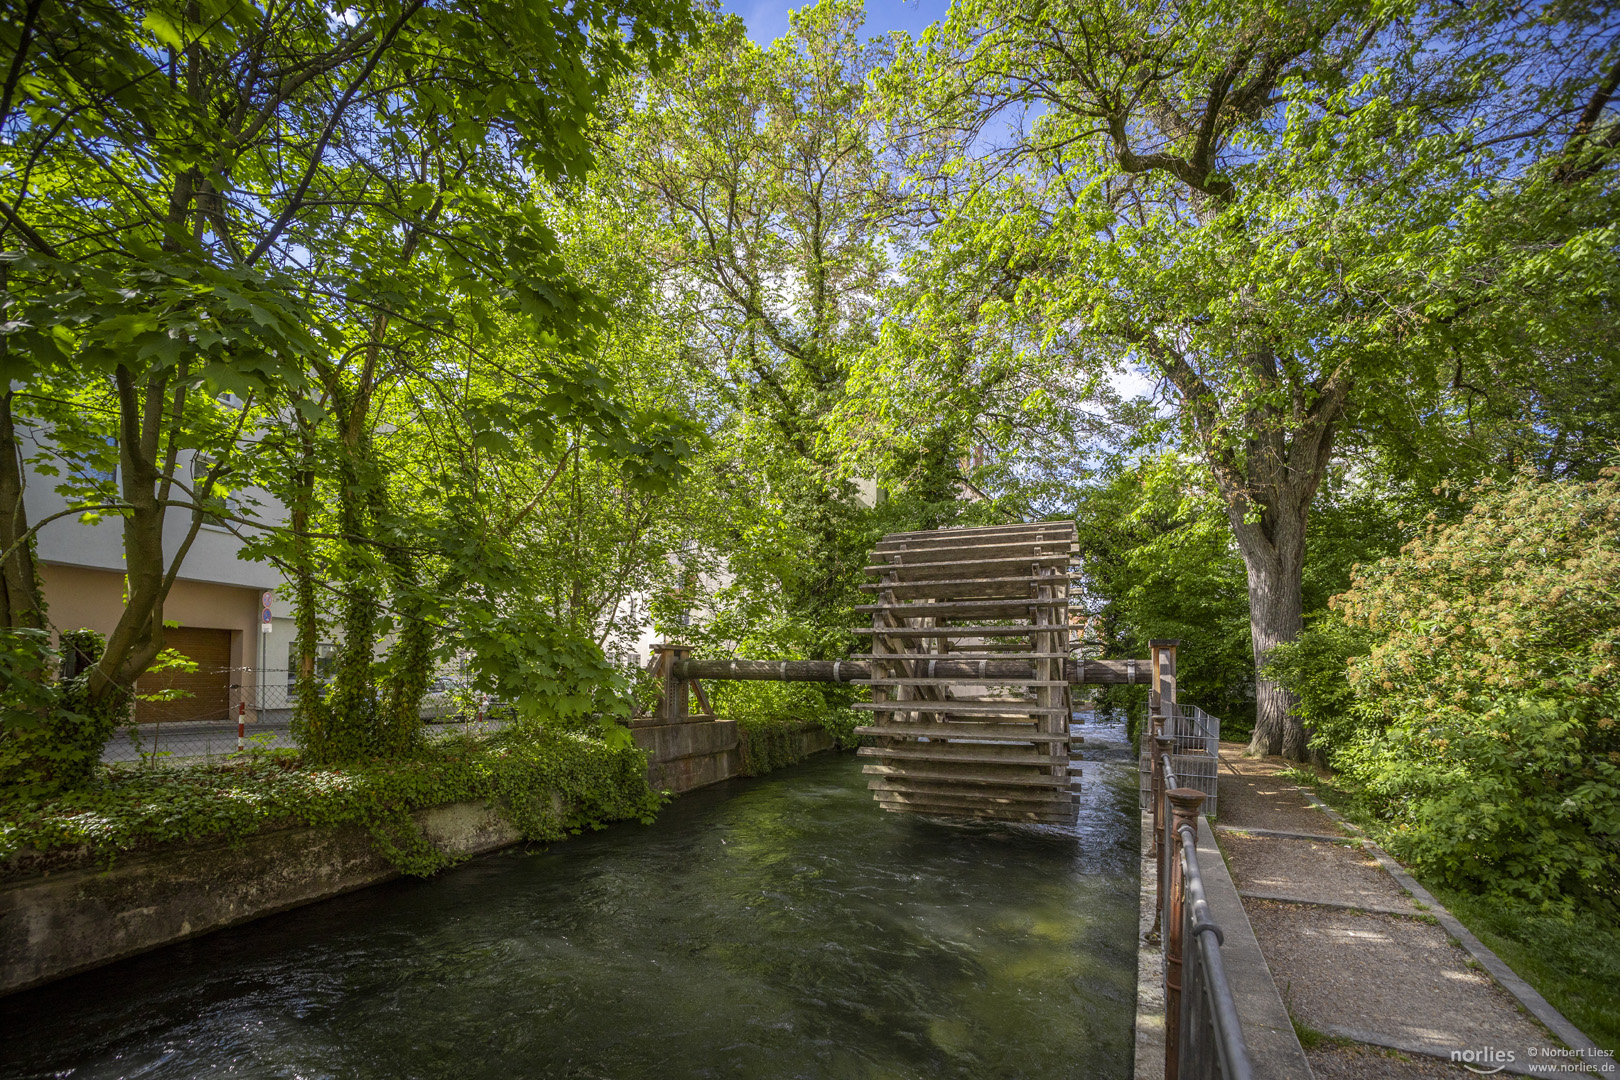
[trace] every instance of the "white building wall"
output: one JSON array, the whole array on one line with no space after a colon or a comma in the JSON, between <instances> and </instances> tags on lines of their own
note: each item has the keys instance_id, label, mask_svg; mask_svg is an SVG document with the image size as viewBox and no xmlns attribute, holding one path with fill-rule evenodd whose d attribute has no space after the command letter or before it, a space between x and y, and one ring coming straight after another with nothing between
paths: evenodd
<instances>
[{"instance_id":1,"label":"white building wall","mask_svg":"<svg viewBox=\"0 0 1620 1080\"><path fill-rule=\"evenodd\" d=\"M38 558L47 562L124 572L122 517L106 513L97 524L84 524L77 515L60 518L41 527L38 533ZM204 523L188 552L179 575L182 579L260 589L277 589L285 578L273 565L246 561L238 557L243 543L227 529ZM39 522L68 508L67 500L54 490L62 479L39 474L31 469L26 474L25 508L31 522ZM243 490L236 509L241 516L259 518L272 525L285 521L286 509L263 489L251 488ZM165 519L164 552L170 559L180 548L191 525L191 512L183 508L171 508ZM192 454L184 452L178 465L182 475L189 475Z\"/></svg>"}]
</instances>

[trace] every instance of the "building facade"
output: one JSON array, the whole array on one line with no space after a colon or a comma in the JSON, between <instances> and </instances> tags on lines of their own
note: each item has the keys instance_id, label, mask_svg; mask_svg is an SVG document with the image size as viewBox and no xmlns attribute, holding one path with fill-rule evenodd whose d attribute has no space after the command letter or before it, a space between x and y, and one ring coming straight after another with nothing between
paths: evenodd
<instances>
[{"instance_id":1,"label":"building facade","mask_svg":"<svg viewBox=\"0 0 1620 1080\"><path fill-rule=\"evenodd\" d=\"M204 523L187 554L164 604L165 644L196 663L195 672L147 674L137 685L138 692L177 690L170 700L137 702L135 718L138 723L225 720L244 704L251 721L287 710L286 668L294 635L291 605L280 594L285 580L273 565L241 558L242 542L224 523ZM122 518L109 514L93 525L68 515L40 527L37 550L44 596L53 635L82 628L109 635L123 613L125 592ZM67 501L53 490L57 479L28 471L25 504L30 521L38 522L67 508ZM264 491L250 490L232 502L270 525L284 520L284 509ZM165 520L164 552L172 560L191 525L191 512L176 507ZM179 466L189 472L193 461L183 454ZM263 617L268 594L269 620Z\"/></svg>"}]
</instances>

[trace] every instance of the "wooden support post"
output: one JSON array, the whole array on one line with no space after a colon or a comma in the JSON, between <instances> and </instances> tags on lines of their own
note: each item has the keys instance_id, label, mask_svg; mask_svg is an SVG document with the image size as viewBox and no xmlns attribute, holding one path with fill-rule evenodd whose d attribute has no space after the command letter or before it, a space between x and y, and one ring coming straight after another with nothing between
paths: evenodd
<instances>
[{"instance_id":1,"label":"wooden support post","mask_svg":"<svg viewBox=\"0 0 1620 1080\"><path fill-rule=\"evenodd\" d=\"M655 716L662 723L679 723L690 719L689 684L685 679L676 675L674 668L677 661L689 659L691 648L665 642L652 645L658 657L658 671L663 683L663 693Z\"/></svg>"},{"instance_id":2,"label":"wooden support post","mask_svg":"<svg viewBox=\"0 0 1620 1080\"><path fill-rule=\"evenodd\" d=\"M713 709L700 683L695 677L688 680L691 691L696 695L702 711L701 716L693 718L711 720L716 719Z\"/></svg>"},{"instance_id":3,"label":"wooden support post","mask_svg":"<svg viewBox=\"0 0 1620 1080\"><path fill-rule=\"evenodd\" d=\"M1198 811L1205 798L1203 793L1193 789L1175 788L1165 793L1173 809L1167 861L1170 875L1169 896L1162 934L1164 945L1166 1002L1165 1031L1165 1080L1179 1080L1179 1054L1181 1035L1184 1027L1182 1015L1182 984L1185 917L1185 885L1182 867L1182 826L1192 826L1196 835Z\"/></svg>"},{"instance_id":4,"label":"wooden support post","mask_svg":"<svg viewBox=\"0 0 1620 1080\"><path fill-rule=\"evenodd\" d=\"M1170 723L1163 728L1166 734L1177 735L1184 734L1179 723L1179 711L1173 707L1177 702L1176 669L1176 654L1180 639L1162 639L1150 641L1151 686L1150 697L1155 703L1155 711L1169 719Z\"/></svg>"}]
</instances>

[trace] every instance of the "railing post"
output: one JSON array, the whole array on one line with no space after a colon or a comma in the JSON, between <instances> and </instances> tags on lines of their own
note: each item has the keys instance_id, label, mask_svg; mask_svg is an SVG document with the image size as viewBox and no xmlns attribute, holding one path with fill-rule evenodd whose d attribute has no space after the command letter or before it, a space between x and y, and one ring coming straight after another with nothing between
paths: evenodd
<instances>
[{"instance_id":1,"label":"railing post","mask_svg":"<svg viewBox=\"0 0 1620 1080\"><path fill-rule=\"evenodd\" d=\"M1167 736L1157 735L1152 740L1152 763L1153 847L1150 855L1156 859L1156 899L1154 932L1158 933L1162 942L1164 931L1163 915L1165 908L1166 887L1171 847L1166 843L1165 790L1167 779L1165 775L1165 760L1174 741Z\"/></svg>"},{"instance_id":2,"label":"railing post","mask_svg":"<svg viewBox=\"0 0 1620 1080\"><path fill-rule=\"evenodd\" d=\"M1150 789L1153 829L1153 841L1150 856L1160 856L1160 839L1163 832L1163 809L1165 785L1164 768L1163 764L1165 756L1171 752L1173 740L1155 730L1149 741L1149 752L1151 756Z\"/></svg>"},{"instance_id":3,"label":"railing post","mask_svg":"<svg viewBox=\"0 0 1620 1080\"><path fill-rule=\"evenodd\" d=\"M1171 806L1172 817L1167 857L1164 861L1169 867L1168 904L1163 930L1166 996L1165 1040L1166 1044L1165 1080L1180 1080L1179 1050L1183 1021L1182 982L1185 890L1182 863L1184 841L1181 832L1183 826L1191 826L1196 832L1198 810L1205 798L1204 794L1194 789L1177 787L1164 793Z\"/></svg>"}]
</instances>

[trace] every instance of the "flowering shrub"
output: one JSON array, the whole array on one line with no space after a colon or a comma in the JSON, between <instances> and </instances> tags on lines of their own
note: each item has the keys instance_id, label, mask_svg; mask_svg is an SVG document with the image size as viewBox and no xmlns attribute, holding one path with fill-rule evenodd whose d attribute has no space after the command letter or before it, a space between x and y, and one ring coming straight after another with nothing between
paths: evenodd
<instances>
[{"instance_id":1,"label":"flowering shrub","mask_svg":"<svg viewBox=\"0 0 1620 1080\"><path fill-rule=\"evenodd\" d=\"M1616 653L1620 633L1620 471L1610 469L1595 482L1543 482L1530 478L1479 487L1462 521L1429 527L1398 554L1357 570L1350 589L1331 603L1348 626L1371 634L1371 651L1347 659L1348 682L1355 695L1354 721L1331 728L1335 764L1391 828L1390 847L1400 857L1462 887L1497 887L1543 904L1565 904L1577 897L1613 903L1620 898L1620 684Z\"/></svg>"}]
</instances>

